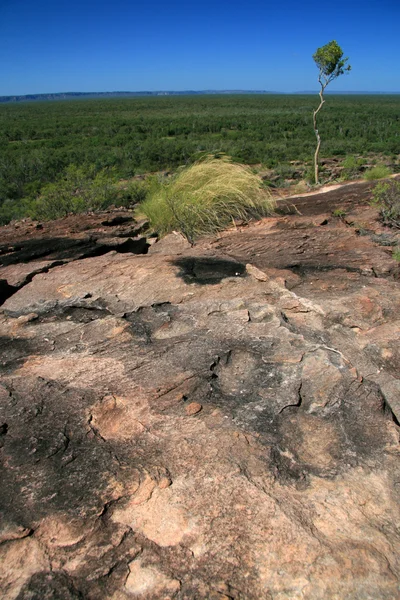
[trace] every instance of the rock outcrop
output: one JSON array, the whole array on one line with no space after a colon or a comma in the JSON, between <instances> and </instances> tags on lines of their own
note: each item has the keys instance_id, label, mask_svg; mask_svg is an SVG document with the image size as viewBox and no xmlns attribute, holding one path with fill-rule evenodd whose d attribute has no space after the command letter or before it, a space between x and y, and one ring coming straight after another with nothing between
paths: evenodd
<instances>
[{"instance_id":1,"label":"rock outcrop","mask_svg":"<svg viewBox=\"0 0 400 600\"><path fill-rule=\"evenodd\" d=\"M28 235L4 227L7 247L3 252L4 302L0 316L0 455L2 462L0 494L3 516L0 531L0 586L6 599L230 599L319 600L332 598L395 599L399 597L400 553L399 511L400 323L399 269L383 239L396 242L396 233L380 227L376 214L352 197L347 202L345 219L333 218L329 194L297 202L300 211L203 240L193 248L175 234L151 246L139 241L143 254L114 250L82 255L82 235L116 239L125 222L93 223L94 231L58 233L65 246L61 257L52 250L22 264L16 257ZM49 234L31 227L30 248ZM134 234L122 238L141 239L131 222Z\"/></svg>"}]
</instances>

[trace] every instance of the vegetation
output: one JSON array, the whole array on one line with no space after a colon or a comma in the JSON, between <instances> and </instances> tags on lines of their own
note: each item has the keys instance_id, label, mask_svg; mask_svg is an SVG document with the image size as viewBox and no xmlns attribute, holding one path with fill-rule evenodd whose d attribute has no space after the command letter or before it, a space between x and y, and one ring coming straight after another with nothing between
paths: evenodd
<instances>
[{"instance_id":1,"label":"vegetation","mask_svg":"<svg viewBox=\"0 0 400 600\"><path fill-rule=\"evenodd\" d=\"M88 172L84 169L71 164L66 170L62 178L55 183L48 183L43 189L39 197L30 204L28 211L33 218L42 219L55 219L72 214L91 211L105 208L114 199L115 191L112 182L106 171L101 171L97 174Z\"/></svg>"},{"instance_id":2,"label":"vegetation","mask_svg":"<svg viewBox=\"0 0 400 600\"><path fill-rule=\"evenodd\" d=\"M364 177L369 181L386 178L390 175L390 171L389 168L384 165L378 165L366 171Z\"/></svg>"},{"instance_id":3,"label":"vegetation","mask_svg":"<svg viewBox=\"0 0 400 600\"><path fill-rule=\"evenodd\" d=\"M140 181L131 181L124 185L116 181L113 170L104 169L96 173L93 168L83 167L77 167L73 164L68 166L55 182L46 184L35 199L27 198L20 201L6 199L0 209L0 225L8 223L11 219L30 217L36 220L51 220L61 218L71 214L75 214L105 209L112 204L127 207L132 206L145 199L147 192L145 183Z\"/></svg>"},{"instance_id":4,"label":"vegetation","mask_svg":"<svg viewBox=\"0 0 400 600\"><path fill-rule=\"evenodd\" d=\"M339 209L335 209L332 213L333 216L339 218L343 218L346 216L346 212L344 209L338 208Z\"/></svg>"},{"instance_id":5,"label":"vegetation","mask_svg":"<svg viewBox=\"0 0 400 600\"><path fill-rule=\"evenodd\" d=\"M342 164L343 169L342 172L342 179L346 180L355 178L360 176L360 174L365 166L366 162L365 158L357 157L353 155L348 155L345 159Z\"/></svg>"},{"instance_id":6,"label":"vegetation","mask_svg":"<svg viewBox=\"0 0 400 600\"><path fill-rule=\"evenodd\" d=\"M236 219L247 220L252 217L260 217L271 213L273 204L268 194L262 187L260 178L252 172L249 167L231 162L228 157L223 156L218 159L208 157L178 172L176 176L166 181L161 181L154 178L150 189L149 196L140 206L138 210L148 218L151 226L161 235L175 230L181 232L192 244L199 235L224 229Z\"/></svg>"},{"instance_id":7,"label":"vegetation","mask_svg":"<svg viewBox=\"0 0 400 600\"><path fill-rule=\"evenodd\" d=\"M280 95L218 96L214 95L108 99L6 104L0 105L0 222L5 223L12 219L35 213L51 191L48 184L55 184L64 193L70 165L84 172L84 178L97 183L88 184L92 193L96 188L101 197L94 204L110 203L128 205L143 197L145 190L139 181L129 182L140 174L175 169L179 166L192 164L205 154L227 153L236 162L257 165L257 169L267 171L273 186L281 186L293 177L301 180L304 171L312 167L314 148L313 133L309 125L314 97L307 95ZM326 105L321 133L325 139L322 156L340 159L350 155L385 154L390 165L400 153L400 96L332 96ZM106 190L99 190L100 180L105 184Z\"/></svg>"},{"instance_id":8,"label":"vegetation","mask_svg":"<svg viewBox=\"0 0 400 600\"><path fill-rule=\"evenodd\" d=\"M318 80L321 87L319 94L320 98L320 103L317 109L313 110L313 126L317 141L317 146L314 157L315 184L319 183L318 161L321 143L321 139L317 125L317 115L325 102L324 97L324 92L326 88L330 83L341 75L351 70L351 66L346 64L349 58L343 58L343 51L334 39L324 46L318 48L313 57L314 60L319 70Z\"/></svg>"},{"instance_id":9,"label":"vegetation","mask_svg":"<svg viewBox=\"0 0 400 600\"><path fill-rule=\"evenodd\" d=\"M389 181L381 182L376 185L373 191L373 204L379 207L381 217L385 225L400 228L400 181L391 180Z\"/></svg>"}]
</instances>

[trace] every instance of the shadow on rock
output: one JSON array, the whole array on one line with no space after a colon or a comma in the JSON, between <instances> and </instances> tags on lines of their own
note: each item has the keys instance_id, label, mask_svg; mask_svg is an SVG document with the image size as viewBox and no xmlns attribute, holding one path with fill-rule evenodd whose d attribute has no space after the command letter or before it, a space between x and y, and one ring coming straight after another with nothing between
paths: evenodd
<instances>
[{"instance_id":1,"label":"shadow on rock","mask_svg":"<svg viewBox=\"0 0 400 600\"><path fill-rule=\"evenodd\" d=\"M55 600L59 599L68 600L76 600L83 599L83 595L76 589L73 583L72 578L61 572L39 572L34 574L28 582L24 585L16 600L32 600L35 598L43 600Z\"/></svg>"},{"instance_id":2,"label":"shadow on rock","mask_svg":"<svg viewBox=\"0 0 400 600\"><path fill-rule=\"evenodd\" d=\"M0 261L0 266L7 266L13 264L26 263L34 260L48 258L52 260L67 261L100 256L114 250L120 253L146 254L148 249L149 245L144 237L132 238L133 237L121 238L104 238L93 236L80 239L76 239L64 237L33 239L23 241L11 247L5 248L0 247L0 254L2 254Z\"/></svg>"},{"instance_id":3,"label":"shadow on rock","mask_svg":"<svg viewBox=\"0 0 400 600\"><path fill-rule=\"evenodd\" d=\"M220 259L212 257L182 257L172 261L172 263L180 268L179 276L188 284L192 284L196 283L201 285L218 284L224 279L230 277L241 277L246 276L246 269L245 265L237 261L228 259Z\"/></svg>"},{"instance_id":4,"label":"shadow on rock","mask_svg":"<svg viewBox=\"0 0 400 600\"><path fill-rule=\"evenodd\" d=\"M7 281L3 279L0 279L0 306L10 297L15 293L17 289L15 286L9 285Z\"/></svg>"}]
</instances>

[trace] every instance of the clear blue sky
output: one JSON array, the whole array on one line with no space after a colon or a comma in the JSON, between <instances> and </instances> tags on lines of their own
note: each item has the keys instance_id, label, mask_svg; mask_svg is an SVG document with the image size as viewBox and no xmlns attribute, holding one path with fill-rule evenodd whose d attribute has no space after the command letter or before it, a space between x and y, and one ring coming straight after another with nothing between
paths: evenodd
<instances>
[{"instance_id":1,"label":"clear blue sky","mask_svg":"<svg viewBox=\"0 0 400 600\"><path fill-rule=\"evenodd\" d=\"M0 0L0 95L75 91L245 89L260 89L287 92L317 89L317 69L311 57L318 47L334 39L341 45L353 68L352 72L331 84L330 90L379 91L400 91L400 0L349 0L342 2L331 0L214 0L164 0Z\"/></svg>"}]
</instances>

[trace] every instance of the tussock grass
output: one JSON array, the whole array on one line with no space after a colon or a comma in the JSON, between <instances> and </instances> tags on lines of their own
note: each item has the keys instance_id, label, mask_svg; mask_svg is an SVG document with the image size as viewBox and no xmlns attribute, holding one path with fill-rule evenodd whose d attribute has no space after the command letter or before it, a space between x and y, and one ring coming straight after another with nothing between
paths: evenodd
<instances>
[{"instance_id":1,"label":"tussock grass","mask_svg":"<svg viewBox=\"0 0 400 600\"><path fill-rule=\"evenodd\" d=\"M166 182L153 181L149 186L148 198L139 207L139 212L147 217L153 229L162 235L172 231L179 231L192 243L201 235L218 231L227 227L236 219L247 221L252 218L259 218L271 214L274 204L267 190L263 189L261 180L249 167L233 163L226 155L218 159L208 156L192 165L179 171L172 179Z\"/></svg>"}]
</instances>

